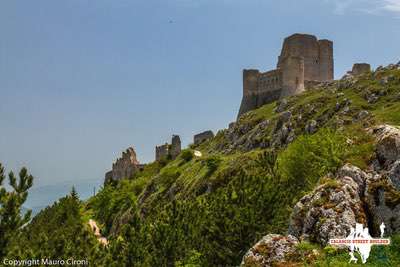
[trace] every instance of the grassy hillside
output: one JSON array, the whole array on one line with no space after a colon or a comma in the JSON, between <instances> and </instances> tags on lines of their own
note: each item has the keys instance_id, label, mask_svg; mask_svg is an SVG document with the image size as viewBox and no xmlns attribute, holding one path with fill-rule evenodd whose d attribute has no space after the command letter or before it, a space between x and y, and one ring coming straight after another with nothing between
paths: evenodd
<instances>
[{"instance_id":1,"label":"grassy hillside","mask_svg":"<svg viewBox=\"0 0 400 267\"><path fill-rule=\"evenodd\" d=\"M137 217L145 236L136 236L135 242L142 244L150 254L143 255L141 261L151 265L156 264L189 263L193 261L205 266L228 265L237 265L245 252L254 242L266 233L285 233L292 207L302 196L314 188L320 179L347 162L365 169L373 156L374 139L365 132L364 128L381 123L400 125L400 70L386 68L355 78L326 83L297 96L288 98L286 103L272 103L243 115L231 129L220 130L215 138L197 146L192 146L184 151L177 159L149 164L144 171L129 179L113 185L108 185L87 203L87 208L104 227L104 232L123 243L130 230L121 226ZM196 158L193 154L194 150L200 150L204 156Z\"/></svg>"},{"instance_id":2,"label":"grassy hillside","mask_svg":"<svg viewBox=\"0 0 400 267\"><path fill-rule=\"evenodd\" d=\"M74 220L44 219L55 214L63 214L64 200L39 214L27 229L34 233L53 232L55 225L61 224L66 230L68 236L92 217L101 225L103 235L109 239L110 244L107 248L97 247L89 255L95 266L237 266L246 251L258 240L267 233L286 233L290 214L295 203L319 184L326 180L322 179L344 164L349 162L365 170L374 157L375 141L364 129L377 124L386 123L400 126L400 69L389 67L362 76L323 84L280 102L275 102L245 114L230 128L219 131L214 138L199 145L185 149L175 160L166 159L146 165L144 170L119 182L108 184L86 203L79 203ZM330 266L347 266L346 252L309 244L301 244L305 256L296 259L299 265ZM400 256L396 250L399 245L399 238L395 236L393 246L382 252L374 250L369 266L381 266L400 262ZM35 251L40 251L39 245L24 237L23 241ZM392 262L382 261L379 255L384 255ZM202 151L201 157L194 156L194 150ZM308 252L316 250L315 255L307 259ZM66 250L57 255L69 255ZM54 239L53 234L45 238Z\"/></svg>"}]
</instances>

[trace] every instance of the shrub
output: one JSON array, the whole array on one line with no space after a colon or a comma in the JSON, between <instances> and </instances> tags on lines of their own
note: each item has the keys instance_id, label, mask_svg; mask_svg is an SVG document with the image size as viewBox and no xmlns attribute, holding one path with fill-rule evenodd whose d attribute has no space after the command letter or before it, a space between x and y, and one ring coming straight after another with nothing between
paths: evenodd
<instances>
[{"instance_id":1,"label":"shrub","mask_svg":"<svg viewBox=\"0 0 400 267\"><path fill-rule=\"evenodd\" d=\"M298 189L300 188L306 191L311 189L313 185L315 185L319 178L330 172L334 172L343 162L346 150L345 136L328 129L322 129L317 134L309 136L310 135L301 136L287 148L284 152L279 155L278 160L279 171L283 180L294 186Z\"/></svg>"},{"instance_id":2,"label":"shrub","mask_svg":"<svg viewBox=\"0 0 400 267\"><path fill-rule=\"evenodd\" d=\"M181 158L186 162L188 162L192 160L193 158L193 154L191 150L184 150L181 154Z\"/></svg>"}]
</instances>

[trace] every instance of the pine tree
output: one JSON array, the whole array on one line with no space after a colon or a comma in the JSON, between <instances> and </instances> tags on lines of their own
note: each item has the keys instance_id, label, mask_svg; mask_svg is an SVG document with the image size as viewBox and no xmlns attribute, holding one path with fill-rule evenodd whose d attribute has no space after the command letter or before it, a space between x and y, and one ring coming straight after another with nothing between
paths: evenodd
<instances>
[{"instance_id":1,"label":"pine tree","mask_svg":"<svg viewBox=\"0 0 400 267\"><path fill-rule=\"evenodd\" d=\"M21 211L22 206L26 200L28 195L28 189L33 185L33 176L28 174L27 168L22 168L19 174L19 182L12 171L9 174L9 183L13 190L9 192L2 186L5 179L4 167L0 164L0 258L4 257L9 249L8 246L12 238L17 235L18 230L24 225L29 222L31 215L31 211L29 211L22 216Z\"/></svg>"},{"instance_id":2,"label":"pine tree","mask_svg":"<svg viewBox=\"0 0 400 267\"><path fill-rule=\"evenodd\" d=\"M70 193L70 196L77 200L79 200L79 196L75 188L75 186L73 186Z\"/></svg>"}]
</instances>

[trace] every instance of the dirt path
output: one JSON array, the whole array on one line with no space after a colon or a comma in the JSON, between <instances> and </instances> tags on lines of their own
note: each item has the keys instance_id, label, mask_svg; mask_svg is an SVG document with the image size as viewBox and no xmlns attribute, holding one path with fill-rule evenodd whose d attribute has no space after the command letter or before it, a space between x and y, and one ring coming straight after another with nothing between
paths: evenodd
<instances>
[{"instance_id":1,"label":"dirt path","mask_svg":"<svg viewBox=\"0 0 400 267\"><path fill-rule=\"evenodd\" d=\"M98 227L96 222L94 220L90 219L88 223L94 234L99 242L105 246L109 245L108 244L108 240L104 237L102 236L100 232L100 228Z\"/></svg>"}]
</instances>

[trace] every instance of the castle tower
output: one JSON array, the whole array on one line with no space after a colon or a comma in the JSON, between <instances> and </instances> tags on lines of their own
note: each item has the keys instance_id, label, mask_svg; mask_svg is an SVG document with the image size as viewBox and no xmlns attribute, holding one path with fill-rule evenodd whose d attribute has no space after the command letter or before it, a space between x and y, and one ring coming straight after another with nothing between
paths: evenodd
<instances>
[{"instance_id":1,"label":"castle tower","mask_svg":"<svg viewBox=\"0 0 400 267\"><path fill-rule=\"evenodd\" d=\"M284 69L284 63L287 58L292 57L303 57L304 61L304 80L319 80L319 48L318 41L316 37L312 35L302 34L295 34L285 38L282 49L281 54L278 61L278 68Z\"/></svg>"},{"instance_id":2,"label":"castle tower","mask_svg":"<svg viewBox=\"0 0 400 267\"><path fill-rule=\"evenodd\" d=\"M332 81L334 78L334 69L333 48L333 42L328 40L320 40L318 41L319 45L319 79L321 81Z\"/></svg>"},{"instance_id":3,"label":"castle tower","mask_svg":"<svg viewBox=\"0 0 400 267\"><path fill-rule=\"evenodd\" d=\"M181 152L181 141L179 135L174 135L172 136L171 149L170 154L173 159L175 159Z\"/></svg>"},{"instance_id":4,"label":"castle tower","mask_svg":"<svg viewBox=\"0 0 400 267\"><path fill-rule=\"evenodd\" d=\"M258 78L260 74L259 70L252 69L246 70L248 69L244 69L243 72L243 96L239 112L239 115L247 112L256 108L257 106L257 97L256 97L258 93Z\"/></svg>"},{"instance_id":5,"label":"castle tower","mask_svg":"<svg viewBox=\"0 0 400 267\"><path fill-rule=\"evenodd\" d=\"M291 56L285 58L281 63L282 70L283 86L282 84L281 98L300 93L304 91L305 63L303 57L297 57Z\"/></svg>"}]
</instances>

